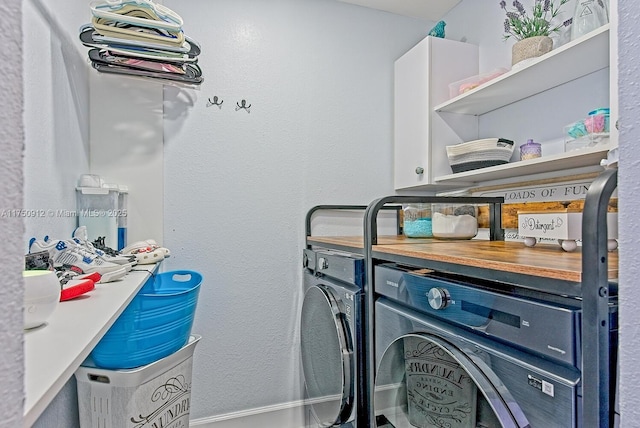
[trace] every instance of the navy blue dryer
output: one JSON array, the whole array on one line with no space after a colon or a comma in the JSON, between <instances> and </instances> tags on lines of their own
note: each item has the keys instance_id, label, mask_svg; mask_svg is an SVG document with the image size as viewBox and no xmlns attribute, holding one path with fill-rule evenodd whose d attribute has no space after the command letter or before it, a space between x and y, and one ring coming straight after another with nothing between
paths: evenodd
<instances>
[{"instance_id":1,"label":"navy blue dryer","mask_svg":"<svg viewBox=\"0 0 640 428\"><path fill-rule=\"evenodd\" d=\"M307 427L357 427L358 414L363 412L364 384L361 380L364 361L364 322L362 316L365 306L363 291L365 264L363 255L327 249L305 249L303 256L303 287L304 297L301 313L301 362L304 380Z\"/></svg>"}]
</instances>

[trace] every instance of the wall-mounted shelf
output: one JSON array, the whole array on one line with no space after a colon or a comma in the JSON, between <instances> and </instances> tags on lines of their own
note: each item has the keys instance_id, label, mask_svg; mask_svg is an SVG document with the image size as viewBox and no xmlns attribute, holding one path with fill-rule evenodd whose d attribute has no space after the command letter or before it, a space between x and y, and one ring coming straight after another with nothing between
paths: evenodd
<instances>
[{"instance_id":1,"label":"wall-mounted shelf","mask_svg":"<svg viewBox=\"0 0 640 428\"><path fill-rule=\"evenodd\" d=\"M605 68L609 67L609 23L538 58L523 66L512 70L472 90L436 106L434 111L441 112L448 112L475 115L480 115L510 104Z\"/></svg>"},{"instance_id":2,"label":"wall-mounted shelf","mask_svg":"<svg viewBox=\"0 0 640 428\"><path fill-rule=\"evenodd\" d=\"M111 326L151 275L158 267L157 263L152 265L138 265L121 280L113 283L99 284L88 295L60 303L45 326L24 332L25 354L25 391L24 420L25 426L32 426L41 414Z\"/></svg>"},{"instance_id":3,"label":"wall-mounted shelf","mask_svg":"<svg viewBox=\"0 0 640 428\"><path fill-rule=\"evenodd\" d=\"M608 151L614 147L610 145L582 149L528 160L520 161L453 174L435 177L436 184L451 184L458 183L462 185L470 183L486 182L496 180L539 174L570 170L585 167L592 167L594 171L601 171L600 161L607 158Z\"/></svg>"}]
</instances>

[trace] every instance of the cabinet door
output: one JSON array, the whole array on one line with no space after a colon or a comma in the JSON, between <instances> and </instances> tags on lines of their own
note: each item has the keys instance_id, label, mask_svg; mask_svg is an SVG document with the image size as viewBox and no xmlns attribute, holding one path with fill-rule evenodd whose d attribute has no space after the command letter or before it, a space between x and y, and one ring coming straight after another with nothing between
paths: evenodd
<instances>
[{"instance_id":1,"label":"cabinet door","mask_svg":"<svg viewBox=\"0 0 640 428\"><path fill-rule=\"evenodd\" d=\"M398 189L419 187L433 183L434 169L439 171L448 167L448 163L444 146L461 142L459 138L433 110L434 106L445 101L450 97L448 84L474 75L478 73L478 47L473 45L440 38L427 37L396 61L394 65L394 187ZM437 143L438 152L432 153L433 143ZM437 136L438 142L431 141Z\"/></svg>"},{"instance_id":2,"label":"cabinet door","mask_svg":"<svg viewBox=\"0 0 640 428\"><path fill-rule=\"evenodd\" d=\"M398 189L428 184L430 175L428 143L429 137L429 86L430 38L426 38L414 47L395 62L394 69L394 187Z\"/></svg>"}]
</instances>

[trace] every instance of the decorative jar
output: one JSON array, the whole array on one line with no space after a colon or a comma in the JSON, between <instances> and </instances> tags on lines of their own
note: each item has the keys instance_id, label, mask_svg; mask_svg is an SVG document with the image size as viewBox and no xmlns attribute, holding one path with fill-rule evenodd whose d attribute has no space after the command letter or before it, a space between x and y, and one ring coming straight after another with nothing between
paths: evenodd
<instances>
[{"instance_id":1,"label":"decorative jar","mask_svg":"<svg viewBox=\"0 0 640 428\"><path fill-rule=\"evenodd\" d=\"M405 236L412 238L432 237L432 223L431 204L414 203L403 205L403 232Z\"/></svg>"},{"instance_id":2,"label":"decorative jar","mask_svg":"<svg viewBox=\"0 0 640 428\"><path fill-rule=\"evenodd\" d=\"M526 144L520 145L520 161L524 160L533 159L541 157L542 150L541 149L541 144L535 142L531 139L529 139Z\"/></svg>"},{"instance_id":3,"label":"decorative jar","mask_svg":"<svg viewBox=\"0 0 640 428\"><path fill-rule=\"evenodd\" d=\"M434 237L440 239L470 239L476 236L478 229L478 224L477 220L478 214L477 206L468 204L446 204L432 204L432 232Z\"/></svg>"}]
</instances>

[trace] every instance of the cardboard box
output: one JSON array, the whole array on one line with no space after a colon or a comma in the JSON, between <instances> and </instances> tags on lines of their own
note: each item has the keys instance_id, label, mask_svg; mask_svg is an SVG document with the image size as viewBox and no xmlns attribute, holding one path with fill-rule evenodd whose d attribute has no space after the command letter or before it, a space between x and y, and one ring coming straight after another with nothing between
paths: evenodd
<instances>
[{"instance_id":1,"label":"cardboard box","mask_svg":"<svg viewBox=\"0 0 640 428\"><path fill-rule=\"evenodd\" d=\"M79 367L75 374L77 381L80 423L81 428L131 428L142 427L185 428L189 426L189 419L193 354L201 335L191 335L188 343L178 351L158 361L138 368L123 370L110 370L97 368L86 365Z\"/></svg>"}]
</instances>

